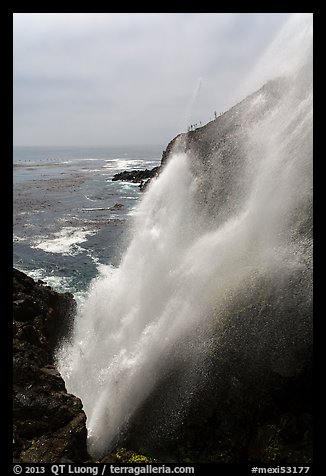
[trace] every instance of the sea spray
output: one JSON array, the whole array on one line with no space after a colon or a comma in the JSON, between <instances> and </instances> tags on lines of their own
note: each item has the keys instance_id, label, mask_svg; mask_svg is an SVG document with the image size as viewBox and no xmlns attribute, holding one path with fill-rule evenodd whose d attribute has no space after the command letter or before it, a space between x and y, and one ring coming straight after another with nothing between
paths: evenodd
<instances>
[{"instance_id":1,"label":"sea spray","mask_svg":"<svg viewBox=\"0 0 326 476\"><path fill-rule=\"evenodd\" d=\"M178 145L158 179L152 183L137 207L132 240L118 268L106 267L92 284L86 302L76 318L72 341L63 345L58 354L58 364L69 391L79 396L82 400L87 417L90 453L98 456L107 451L137 410L160 382L166 371L181 362L187 377L182 381L183 388L191 384L192 369L204 368L205 361L215 347L222 346L227 361L227 346L222 336L230 317L241 313L244 298L252 303L253 329L260 342L252 353L256 359L268 359L277 372L292 373L295 353L309 336L310 325L306 323L311 295L311 231L310 227L311 203L312 117L311 49L306 49L299 69L285 79L273 81L218 119L215 135L213 124L210 130L212 149L203 153L194 138ZM269 309L268 324L254 313L255 303ZM295 307L296 317L287 320L285 310ZM265 284L278 291L272 301ZM296 341L296 349L286 349L287 343ZM223 131L222 139L218 138L218 123Z\"/></svg>"}]
</instances>

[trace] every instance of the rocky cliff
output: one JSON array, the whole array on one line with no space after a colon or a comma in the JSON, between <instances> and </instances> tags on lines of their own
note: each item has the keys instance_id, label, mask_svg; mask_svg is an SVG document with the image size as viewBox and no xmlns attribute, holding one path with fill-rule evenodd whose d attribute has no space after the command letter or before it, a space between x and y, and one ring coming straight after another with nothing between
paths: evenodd
<instances>
[{"instance_id":1,"label":"rocky cliff","mask_svg":"<svg viewBox=\"0 0 326 476\"><path fill-rule=\"evenodd\" d=\"M295 199L285 215L279 215L279 235L290 248L305 247L305 256L300 267L284 266L281 272L273 274L273 269L260 268L227 305L223 318L226 324L221 332L216 315L214 335L208 342L199 339L200 331L192 337L198 349L209 346L211 352L204 365L199 365L187 376L187 363L173 364L160 383L130 423L130 428L124 444L134 447L146 447L163 460L190 462L221 462L310 463L312 458L312 299L311 239L312 235L312 205L309 193L294 193ZM222 115L201 128L179 135L170 142L162 157L161 169L179 152L186 152L192 174L196 177L196 205L200 216L207 217L206 227L213 230L233 216L241 216L243 206L248 200L256 169L248 162L252 155L257 164L265 152L264 147L273 131L266 127L265 136L256 138L252 132L259 121L269 121L284 105L284 99L291 86L287 80L279 79L270 82ZM293 167L291 180L296 176L303 192L311 174L310 138L303 140L299 150L304 158L300 164L296 148L301 138L292 134L303 120L300 116L292 121L278 136L285 148L285 157L292 157L300 165ZM268 206L275 199L272 195L258 218L269 217ZM275 151L281 143L274 143ZM252 235L254 248L255 229ZM274 179L277 185L280 175Z\"/></svg>"},{"instance_id":2,"label":"rocky cliff","mask_svg":"<svg viewBox=\"0 0 326 476\"><path fill-rule=\"evenodd\" d=\"M76 303L71 293L57 293L41 281L36 282L25 274L13 268L13 462L18 463L88 463L93 461L87 451L86 441L87 437L86 418L81 400L67 392L64 381L54 365L54 351L61 339L69 336L76 308ZM126 448L116 448L115 451L104 456L101 462L120 463L147 463L155 461L147 455L136 453Z\"/></svg>"},{"instance_id":3,"label":"rocky cliff","mask_svg":"<svg viewBox=\"0 0 326 476\"><path fill-rule=\"evenodd\" d=\"M307 252L307 261L294 269L284 267L278 274L264 267L258 268L225 307L225 326L220 326L212 308L212 329L208 343L204 332L194 333L192 344L197 350L209 346L204 365L195 365L190 373L186 362L173 362L149 397L130 420L129 425L117 444L140 451L144 448L163 462L253 462L295 464L310 463L312 459L312 389L311 262ZM85 419L80 400L66 392L63 381L53 366L53 351L59 338L68 333L74 306L71 295L59 295L14 270L14 378L15 458L19 461L59 461L63 458L81 462L87 457ZM229 217L237 214L246 200L249 187L245 159L251 127L282 104L284 92L290 85L284 80L274 80L205 126L178 136L170 142L162 156L161 170L169 161L174 153L187 151L191 169L197 181L196 202L201 214L215 227ZM291 240L303 246L309 241L311 234L311 201L303 193L291 211ZM150 171L124 172L114 179L138 181L155 179L160 169ZM302 167L302 177L310 173Z\"/></svg>"},{"instance_id":4,"label":"rocky cliff","mask_svg":"<svg viewBox=\"0 0 326 476\"><path fill-rule=\"evenodd\" d=\"M51 288L33 280L20 271L13 269L13 374L14 462L79 462L87 458L86 443L86 418L80 399L67 393L64 382L54 365L53 352L60 338L68 334L76 306L73 296L69 293L61 294L54 292Z\"/></svg>"}]
</instances>

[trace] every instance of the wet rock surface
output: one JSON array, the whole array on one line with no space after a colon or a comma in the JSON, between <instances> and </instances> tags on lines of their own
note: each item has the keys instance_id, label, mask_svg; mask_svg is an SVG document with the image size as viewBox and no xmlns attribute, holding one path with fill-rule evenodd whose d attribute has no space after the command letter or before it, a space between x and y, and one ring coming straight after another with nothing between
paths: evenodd
<instances>
[{"instance_id":1,"label":"wet rock surface","mask_svg":"<svg viewBox=\"0 0 326 476\"><path fill-rule=\"evenodd\" d=\"M68 293L58 294L49 287L35 281L14 268L13 273L13 384L14 462L59 462L64 460L81 461L87 457L86 444L86 418L80 399L67 393L63 379L54 366L54 351L60 339L69 334L76 306L73 296Z\"/></svg>"},{"instance_id":2,"label":"wet rock surface","mask_svg":"<svg viewBox=\"0 0 326 476\"><path fill-rule=\"evenodd\" d=\"M161 166L157 166L152 169L125 171L118 173L113 176L112 181L123 181L135 183L139 183L140 190L144 191L151 178L157 177L160 172Z\"/></svg>"}]
</instances>

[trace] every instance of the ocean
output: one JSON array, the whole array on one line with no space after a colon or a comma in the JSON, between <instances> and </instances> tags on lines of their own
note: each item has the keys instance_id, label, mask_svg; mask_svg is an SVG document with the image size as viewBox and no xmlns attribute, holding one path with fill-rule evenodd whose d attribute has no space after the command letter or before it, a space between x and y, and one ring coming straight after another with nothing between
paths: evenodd
<instances>
[{"instance_id":1,"label":"ocean","mask_svg":"<svg viewBox=\"0 0 326 476\"><path fill-rule=\"evenodd\" d=\"M131 239L131 231L137 202L143 195L137 184L117 181L112 182L113 175L124 170L152 168L160 164L162 153L164 146L109 147L14 147L13 162L13 266L36 279L41 279L56 290L73 292L77 298L82 298L92 279L100 273L103 266L118 266L123 252Z\"/></svg>"}]
</instances>

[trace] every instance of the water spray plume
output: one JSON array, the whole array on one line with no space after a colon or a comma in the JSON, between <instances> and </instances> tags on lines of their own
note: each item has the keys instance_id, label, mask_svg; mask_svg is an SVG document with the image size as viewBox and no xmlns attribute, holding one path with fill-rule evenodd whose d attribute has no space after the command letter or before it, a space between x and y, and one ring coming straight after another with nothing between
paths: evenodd
<instances>
[{"instance_id":1,"label":"water spray plume","mask_svg":"<svg viewBox=\"0 0 326 476\"><path fill-rule=\"evenodd\" d=\"M306 27L304 39L299 27L298 43L304 45L292 71L274 68L268 79L284 77L273 81L218 119L221 129L214 131L211 126L212 143L221 145L209 151L206 161L200 161L191 143L175 149L158 179L152 182L138 205L131 242L118 268L103 267L101 275L92 282L87 300L77 316L71 341L63 344L58 354L58 364L69 391L81 398L86 413L89 436L89 449L92 455L100 455L109 449L135 412L156 387L167 368L179 359L185 370L202 366L212 350L209 343L214 333L226 327L231 316L242 313L242 299L264 301L265 309L270 305L264 283L273 283L283 289L278 297L282 304L300 294L290 291L296 276L300 274L300 289L303 304L310 300L311 237L307 219L311 205L312 118L311 43L311 28ZM291 355L279 352L281 327L290 336L299 320L286 323L286 314L281 318L274 309L270 316L270 337L265 337L266 329L260 327L259 315L255 321L261 339L256 346L275 338L272 365L281 372L291 365ZM289 27L292 35L296 33L295 21L302 22L300 16L290 20ZM202 86L200 78L190 106L190 111ZM290 56L297 38L291 36ZM300 316L301 300L295 312ZM282 44L284 57L287 44ZM235 133L226 138L231 128ZM215 347L220 344L215 337Z\"/></svg>"}]
</instances>

